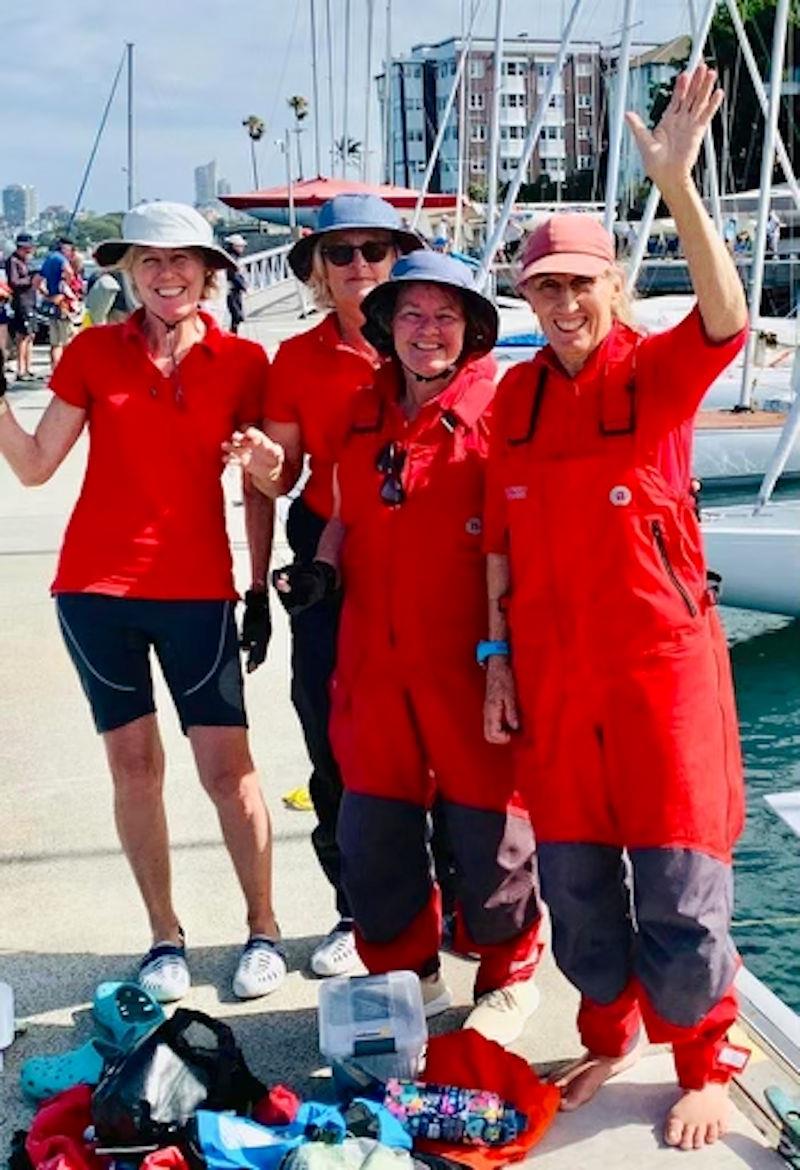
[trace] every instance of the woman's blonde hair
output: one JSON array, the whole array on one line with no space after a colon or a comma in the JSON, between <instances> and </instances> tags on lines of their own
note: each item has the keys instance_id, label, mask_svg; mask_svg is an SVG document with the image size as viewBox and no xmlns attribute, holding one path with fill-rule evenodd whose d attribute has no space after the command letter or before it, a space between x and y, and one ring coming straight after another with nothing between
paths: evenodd
<instances>
[{"instance_id":1,"label":"woman's blonde hair","mask_svg":"<svg viewBox=\"0 0 800 1170\"><path fill-rule=\"evenodd\" d=\"M142 246L131 244L125 251L117 263L109 267L109 270L119 270L126 274L136 299L141 300L136 286L133 272L136 256L147 249ZM219 289L217 278L219 269L206 267L203 289L201 299L204 300L213 299L218 295ZM204 262L208 265L208 258L202 248L196 247L187 247L185 251L199 253L203 258Z\"/></svg>"},{"instance_id":2,"label":"woman's blonde hair","mask_svg":"<svg viewBox=\"0 0 800 1170\"><path fill-rule=\"evenodd\" d=\"M618 276L619 282L619 288L612 305L612 317L637 332L642 333L642 327L635 321L633 308L634 296L628 291L626 274L619 264L615 264L610 271Z\"/></svg>"},{"instance_id":3,"label":"woman's blonde hair","mask_svg":"<svg viewBox=\"0 0 800 1170\"><path fill-rule=\"evenodd\" d=\"M321 311L328 311L335 308L334 302L328 281L322 249L323 236L316 241L312 251L311 272L307 282L307 287L317 308Z\"/></svg>"}]
</instances>

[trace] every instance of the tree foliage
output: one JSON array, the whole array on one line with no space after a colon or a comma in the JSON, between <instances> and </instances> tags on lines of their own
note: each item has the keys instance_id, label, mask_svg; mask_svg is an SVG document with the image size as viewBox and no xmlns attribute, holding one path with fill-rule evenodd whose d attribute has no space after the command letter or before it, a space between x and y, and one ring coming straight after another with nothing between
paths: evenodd
<instances>
[{"instance_id":1,"label":"tree foliage","mask_svg":"<svg viewBox=\"0 0 800 1170\"><path fill-rule=\"evenodd\" d=\"M713 130L718 160L725 159L725 174L721 177L725 191L740 191L758 187L760 180L761 155L760 148L764 132L764 118L731 19L727 4L719 3L713 20L705 55L706 62L718 70L720 83L726 91L726 101L714 123ZM771 59L776 0L738 0L738 7L761 78L768 82ZM800 66L800 0L791 0L783 78L789 78ZM780 105L779 128L791 158L795 157L798 144L798 130L792 109L793 101L784 99ZM675 80L674 76L669 82L651 87L650 125L656 125L671 97ZM673 60L676 76L685 63ZM779 170L774 175L775 181L781 181L783 177Z\"/></svg>"}]
</instances>

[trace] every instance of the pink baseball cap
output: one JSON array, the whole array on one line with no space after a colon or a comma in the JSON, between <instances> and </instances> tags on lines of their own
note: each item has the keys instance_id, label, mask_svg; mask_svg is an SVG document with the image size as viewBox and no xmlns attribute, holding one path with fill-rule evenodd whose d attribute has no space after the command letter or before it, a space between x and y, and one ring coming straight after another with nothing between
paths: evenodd
<instances>
[{"instance_id":1,"label":"pink baseball cap","mask_svg":"<svg viewBox=\"0 0 800 1170\"><path fill-rule=\"evenodd\" d=\"M615 263L615 250L612 238L599 221L587 214L566 213L553 215L535 229L527 239L523 247L517 284L521 285L532 276L541 273L561 273L583 276L598 276Z\"/></svg>"}]
</instances>

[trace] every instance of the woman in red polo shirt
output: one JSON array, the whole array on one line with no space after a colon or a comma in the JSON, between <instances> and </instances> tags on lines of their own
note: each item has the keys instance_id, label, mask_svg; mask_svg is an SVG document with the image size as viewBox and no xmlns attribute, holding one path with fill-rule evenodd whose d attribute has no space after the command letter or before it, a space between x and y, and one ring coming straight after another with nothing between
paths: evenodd
<instances>
[{"instance_id":1,"label":"woman in red polo shirt","mask_svg":"<svg viewBox=\"0 0 800 1170\"><path fill-rule=\"evenodd\" d=\"M395 208L374 195L343 194L327 202L320 211L317 229L297 242L288 257L297 278L309 285L318 307L328 311L318 326L280 344L271 369L266 407L266 433L286 454L269 445L274 459L272 480L260 480L260 486L274 498L295 488L307 456L310 474L289 509L286 535L298 563L310 563L332 508L331 480L336 451L342 438L353 400L360 390L371 385L382 360L361 332L363 298L386 278L397 256L423 246L419 237L403 228ZM350 905L341 883L336 828L342 790L341 778L328 735L330 708L328 690L335 659L336 638L341 600L338 594L292 619L292 700L300 720L312 768L309 789L317 820L311 839L320 864L335 893L338 922L312 953L310 966L317 976L343 975L357 966Z\"/></svg>"},{"instance_id":2,"label":"woman in red polo shirt","mask_svg":"<svg viewBox=\"0 0 800 1170\"><path fill-rule=\"evenodd\" d=\"M282 982L286 969L272 904L270 823L249 749L234 611L237 599L224 514L221 445L235 429L261 422L268 364L264 351L253 343L224 333L198 307L218 271L234 263L214 242L209 224L191 207L164 202L138 205L123 218L123 239L102 243L95 252L99 263L127 269L142 306L126 323L86 330L69 345L50 382L54 396L33 435L21 428L6 405L0 409L0 450L23 484L39 484L49 480L87 425L90 443L85 479L66 532L53 587L61 630L104 740L113 781L117 830L147 909L154 943L139 967L139 982L161 1002L179 999L190 987L183 933L172 900L167 829L162 795L164 757L155 714L149 654L155 649L204 786L214 803L246 902L249 936L234 978L234 992L243 999L265 994ZM250 669L263 660L270 631L262 557L272 506L259 492L247 497L254 542L253 588L248 594L245 627Z\"/></svg>"},{"instance_id":3,"label":"woman in red polo shirt","mask_svg":"<svg viewBox=\"0 0 800 1170\"><path fill-rule=\"evenodd\" d=\"M666 1143L688 1150L715 1141L725 1129L727 1084L747 1058L726 1036L738 1013L733 983L739 960L729 933L732 904L731 851L742 824L743 790L735 708L725 641L708 583L690 480L692 421L706 389L744 344L747 312L741 283L722 239L716 233L690 175L704 134L722 100L712 71L702 66L678 78L670 104L652 135L635 115L628 116L646 167L677 223L698 306L673 330L644 337L620 320L625 298L612 239L599 223L584 215L556 215L535 230L522 249L520 288L537 315L549 345L532 361L509 370L498 391L487 490L486 541L489 581L489 636L496 647L487 667L486 735L493 744L513 742L519 790L528 805L536 835L543 896L552 914L554 958L582 995L578 1023L587 1053L562 1079L563 1109L577 1108L634 1059L642 1026L653 1042L671 1042L681 1095L667 1115Z\"/></svg>"}]
</instances>

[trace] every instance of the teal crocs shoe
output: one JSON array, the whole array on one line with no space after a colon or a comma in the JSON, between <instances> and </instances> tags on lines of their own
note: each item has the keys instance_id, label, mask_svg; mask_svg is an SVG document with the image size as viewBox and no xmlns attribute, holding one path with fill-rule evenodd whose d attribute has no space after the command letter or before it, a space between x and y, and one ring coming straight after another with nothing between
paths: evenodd
<instances>
[{"instance_id":1,"label":"teal crocs shoe","mask_svg":"<svg viewBox=\"0 0 800 1170\"><path fill-rule=\"evenodd\" d=\"M770 1086L765 1089L765 1097L782 1124L778 1148L779 1152L789 1166L800 1168L800 1096L791 1096L778 1086Z\"/></svg>"},{"instance_id":2,"label":"teal crocs shoe","mask_svg":"<svg viewBox=\"0 0 800 1170\"><path fill-rule=\"evenodd\" d=\"M106 1041L121 1050L126 1050L166 1019L159 1002L136 982L103 982L97 988L94 998L92 1012L99 1038Z\"/></svg>"},{"instance_id":3,"label":"teal crocs shoe","mask_svg":"<svg viewBox=\"0 0 800 1170\"><path fill-rule=\"evenodd\" d=\"M161 1006L136 983L107 982L99 985L95 994L92 1011L98 1034L80 1047L58 1055L33 1057L24 1062L20 1071L21 1088L26 1097L38 1103L78 1084L96 1085L101 1079L106 1064L128 1050L142 1037L159 1025L165 1018Z\"/></svg>"}]
</instances>

